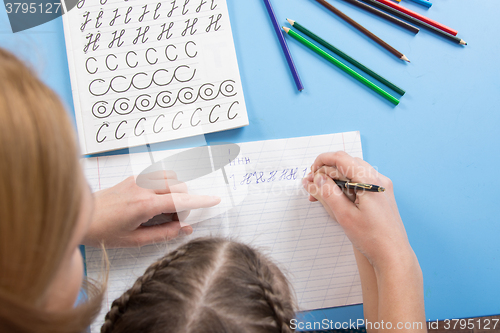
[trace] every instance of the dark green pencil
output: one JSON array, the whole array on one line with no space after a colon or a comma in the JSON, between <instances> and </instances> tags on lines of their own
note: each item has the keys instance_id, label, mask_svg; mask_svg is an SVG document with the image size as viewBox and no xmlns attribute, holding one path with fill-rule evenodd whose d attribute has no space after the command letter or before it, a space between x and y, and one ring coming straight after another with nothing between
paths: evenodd
<instances>
[{"instance_id":1,"label":"dark green pencil","mask_svg":"<svg viewBox=\"0 0 500 333\"><path fill-rule=\"evenodd\" d=\"M288 19L286 20L296 29L312 39L334 53L345 60L361 70L379 81L399 94L404 95L406 91L397 86L383 77L359 62L343 52L306 28L295 21Z\"/></svg>"},{"instance_id":2,"label":"dark green pencil","mask_svg":"<svg viewBox=\"0 0 500 333\"><path fill-rule=\"evenodd\" d=\"M314 44L291 29L283 26L283 29L288 35L304 45L351 76L368 87L382 96L391 102L396 105L399 104L399 100L363 76L358 73L335 58Z\"/></svg>"}]
</instances>

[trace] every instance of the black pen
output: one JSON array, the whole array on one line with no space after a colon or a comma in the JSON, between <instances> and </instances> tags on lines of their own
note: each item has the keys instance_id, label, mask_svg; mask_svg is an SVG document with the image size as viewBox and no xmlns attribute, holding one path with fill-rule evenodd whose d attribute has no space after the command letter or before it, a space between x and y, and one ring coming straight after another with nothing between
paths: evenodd
<instances>
[{"instance_id":1,"label":"black pen","mask_svg":"<svg viewBox=\"0 0 500 333\"><path fill-rule=\"evenodd\" d=\"M363 183L353 183L345 181L338 180L334 180L337 185L342 188L354 189L355 190L363 190L371 192L384 192L386 188L376 185L369 184Z\"/></svg>"}]
</instances>

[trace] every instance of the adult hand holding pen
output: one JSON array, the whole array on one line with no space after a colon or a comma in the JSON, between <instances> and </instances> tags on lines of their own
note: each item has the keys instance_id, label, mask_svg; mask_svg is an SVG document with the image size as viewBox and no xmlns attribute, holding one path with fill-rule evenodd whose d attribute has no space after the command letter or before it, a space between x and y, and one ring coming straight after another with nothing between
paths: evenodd
<instances>
[{"instance_id":1,"label":"adult hand holding pen","mask_svg":"<svg viewBox=\"0 0 500 333\"><path fill-rule=\"evenodd\" d=\"M391 322L395 329L398 322L422 322L421 330L425 330L425 318L422 275L418 261L409 243L396 203L391 180L379 173L368 163L358 158L354 158L343 152L320 154L312 165L312 172L303 181L304 187L311 196L310 201L320 201L332 218L341 225L354 247L362 283L365 314L366 319L373 322ZM348 180L352 182L374 184L385 186L386 192L348 191L337 186L333 179ZM417 329L408 331L421 331Z\"/></svg>"}]
</instances>

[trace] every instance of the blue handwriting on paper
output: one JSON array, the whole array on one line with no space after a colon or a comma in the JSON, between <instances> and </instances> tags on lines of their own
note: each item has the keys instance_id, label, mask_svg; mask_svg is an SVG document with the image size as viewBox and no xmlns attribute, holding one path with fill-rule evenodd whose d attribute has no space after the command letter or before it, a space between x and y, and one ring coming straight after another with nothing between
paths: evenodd
<instances>
[{"instance_id":1,"label":"blue handwriting on paper","mask_svg":"<svg viewBox=\"0 0 500 333\"><path fill-rule=\"evenodd\" d=\"M289 181L293 181L304 178L307 174L308 168L292 167L293 168L277 169L269 171L257 171L245 173L243 177L240 176L239 178L233 174L229 177L231 180L233 189L236 190L238 186L252 185L256 185L268 183Z\"/></svg>"}]
</instances>

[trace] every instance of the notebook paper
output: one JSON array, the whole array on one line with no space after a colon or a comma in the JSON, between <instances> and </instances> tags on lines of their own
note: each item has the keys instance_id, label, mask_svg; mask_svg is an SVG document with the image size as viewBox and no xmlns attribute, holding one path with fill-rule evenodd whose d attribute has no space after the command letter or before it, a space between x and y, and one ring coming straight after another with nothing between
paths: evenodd
<instances>
[{"instance_id":1,"label":"notebook paper","mask_svg":"<svg viewBox=\"0 0 500 333\"><path fill-rule=\"evenodd\" d=\"M185 222L193 225L194 232L191 236L161 244L156 244L136 249L108 249L111 266L107 293L102 313L93 326L93 332L97 332L112 302L131 286L150 264L189 239L204 236L226 236L253 245L271 256L292 282L301 311L361 303L362 299L359 276L351 244L340 226L330 218L320 203L310 203L301 182L316 157L323 152L343 150L354 156L363 157L359 132L344 133L297 138L241 143L239 156L224 167L228 180L227 184L220 169L204 177L187 182L189 193L215 195L222 197L222 202L215 208L194 210ZM112 186L131 175L138 174L151 164L151 158L146 152L127 155L93 158L82 160L88 181L94 191ZM98 248L86 247L87 272L89 277L96 278L100 275L102 253ZM155 161L178 153L178 151L153 152Z\"/></svg>"},{"instance_id":2,"label":"notebook paper","mask_svg":"<svg viewBox=\"0 0 500 333\"><path fill-rule=\"evenodd\" d=\"M226 2L225 0L196 1L144 1L137 3L124 0L79 0L76 6L63 16L65 36L77 125L82 152L88 154L141 145L145 139L149 143L165 141L249 125L248 121Z\"/></svg>"}]
</instances>

